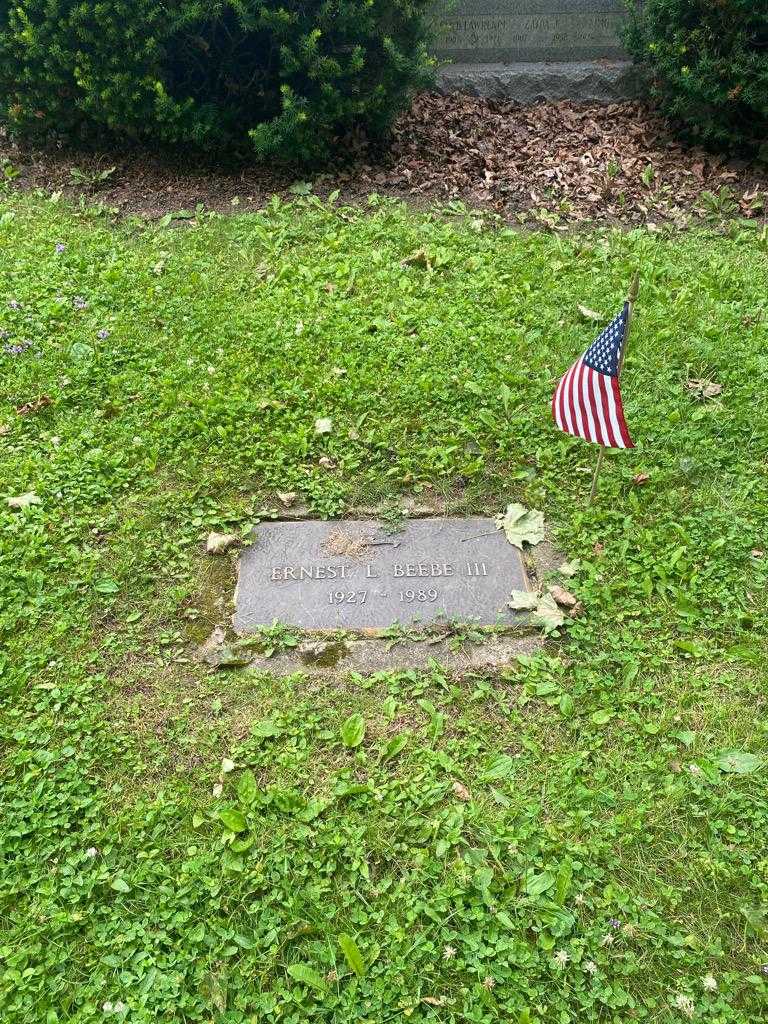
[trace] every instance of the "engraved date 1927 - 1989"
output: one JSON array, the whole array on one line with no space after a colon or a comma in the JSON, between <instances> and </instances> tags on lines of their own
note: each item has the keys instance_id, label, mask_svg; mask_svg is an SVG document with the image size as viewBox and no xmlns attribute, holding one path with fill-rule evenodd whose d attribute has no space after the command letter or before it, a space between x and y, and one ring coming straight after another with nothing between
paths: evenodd
<instances>
[{"instance_id":1,"label":"engraved date 1927 - 1989","mask_svg":"<svg viewBox=\"0 0 768 1024\"><path fill-rule=\"evenodd\" d=\"M353 604L364 605L368 598L368 591L349 591L337 590L329 593L329 603L333 605ZM433 588L421 590L407 589L399 592L399 600L404 603L421 602L435 602L438 598L439 594L437 590Z\"/></svg>"}]
</instances>

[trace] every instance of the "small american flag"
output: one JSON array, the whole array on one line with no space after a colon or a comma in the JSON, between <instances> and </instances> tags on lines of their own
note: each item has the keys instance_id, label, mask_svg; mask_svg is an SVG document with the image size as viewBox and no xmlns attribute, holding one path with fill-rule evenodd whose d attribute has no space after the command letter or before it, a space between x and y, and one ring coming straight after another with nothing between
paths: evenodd
<instances>
[{"instance_id":1,"label":"small american flag","mask_svg":"<svg viewBox=\"0 0 768 1024\"><path fill-rule=\"evenodd\" d=\"M619 385L619 374L622 350L625 342L629 316L629 302L623 308L580 359L572 366L559 383L552 399L552 411L556 424L562 431L609 448L633 448L634 444L631 439L625 421Z\"/></svg>"}]
</instances>

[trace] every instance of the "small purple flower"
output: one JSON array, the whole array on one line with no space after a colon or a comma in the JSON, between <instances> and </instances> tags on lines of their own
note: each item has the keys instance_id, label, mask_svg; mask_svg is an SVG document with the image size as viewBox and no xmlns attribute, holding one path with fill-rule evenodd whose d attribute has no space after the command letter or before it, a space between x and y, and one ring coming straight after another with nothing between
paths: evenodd
<instances>
[{"instance_id":1,"label":"small purple flower","mask_svg":"<svg viewBox=\"0 0 768 1024\"><path fill-rule=\"evenodd\" d=\"M88 304L86 300L80 296L76 296L73 301L73 305L75 309L79 310L83 310L87 308Z\"/></svg>"},{"instance_id":2,"label":"small purple flower","mask_svg":"<svg viewBox=\"0 0 768 1024\"><path fill-rule=\"evenodd\" d=\"M12 356L17 356L22 354L32 346L32 342L28 340L25 340L16 344L5 344L2 349L3 353Z\"/></svg>"},{"instance_id":3,"label":"small purple flower","mask_svg":"<svg viewBox=\"0 0 768 1024\"><path fill-rule=\"evenodd\" d=\"M620 929L621 923L617 918L610 918L609 923L610 927L614 929Z\"/></svg>"},{"instance_id":4,"label":"small purple flower","mask_svg":"<svg viewBox=\"0 0 768 1024\"><path fill-rule=\"evenodd\" d=\"M13 310L17 310L21 308L21 303L14 299L10 299L8 305Z\"/></svg>"},{"instance_id":5,"label":"small purple flower","mask_svg":"<svg viewBox=\"0 0 768 1024\"><path fill-rule=\"evenodd\" d=\"M100 340L106 340L111 334L110 330L106 329L102 329L98 331L97 336Z\"/></svg>"},{"instance_id":6,"label":"small purple flower","mask_svg":"<svg viewBox=\"0 0 768 1024\"><path fill-rule=\"evenodd\" d=\"M65 243L58 242L55 246L55 251L57 255L61 255L65 251L66 247Z\"/></svg>"}]
</instances>

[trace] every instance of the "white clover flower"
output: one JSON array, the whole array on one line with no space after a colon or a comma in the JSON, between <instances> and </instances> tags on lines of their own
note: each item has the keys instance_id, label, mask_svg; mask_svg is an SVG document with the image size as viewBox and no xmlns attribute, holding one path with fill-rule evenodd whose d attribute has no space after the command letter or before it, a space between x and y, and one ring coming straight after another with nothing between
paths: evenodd
<instances>
[{"instance_id":1,"label":"white clover flower","mask_svg":"<svg viewBox=\"0 0 768 1024\"><path fill-rule=\"evenodd\" d=\"M443 949L442 956L443 960L448 960L453 959L456 955L456 949L449 945L445 945Z\"/></svg>"},{"instance_id":2,"label":"white clover flower","mask_svg":"<svg viewBox=\"0 0 768 1024\"><path fill-rule=\"evenodd\" d=\"M91 859L95 858L98 853L97 848L93 847L89 847L85 852L85 856Z\"/></svg>"},{"instance_id":3,"label":"white clover flower","mask_svg":"<svg viewBox=\"0 0 768 1024\"><path fill-rule=\"evenodd\" d=\"M213 375L217 372L216 371L215 367L209 365L207 368L207 372L209 375Z\"/></svg>"},{"instance_id":4,"label":"white clover flower","mask_svg":"<svg viewBox=\"0 0 768 1024\"><path fill-rule=\"evenodd\" d=\"M118 1000L114 1005L114 1013L121 1013L125 1011L128 1007L122 1001Z\"/></svg>"},{"instance_id":5,"label":"white clover flower","mask_svg":"<svg viewBox=\"0 0 768 1024\"><path fill-rule=\"evenodd\" d=\"M554 954L553 960L557 966L562 969L566 966L570 959L570 956L566 950L560 950Z\"/></svg>"},{"instance_id":6,"label":"white clover flower","mask_svg":"<svg viewBox=\"0 0 768 1024\"><path fill-rule=\"evenodd\" d=\"M606 946L612 945L614 943L615 939L614 935L610 933L606 933L601 940L601 945Z\"/></svg>"},{"instance_id":7,"label":"white clover flower","mask_svg":"<svg viewBox=\"0 0 768 1024\"><path fill-rule=\"evenodd\" d=\"M718 987L717 980L710 973L702 978L702 985L705 991L712 992L716 991Z\"/></svg>"},{"instance_id":8,"label":"white clover flower","mask_svg":"<svg viewBox=\"0 0 768 1024\"><path fill-rule=\"evenodd\" d=\"M111 1013L113 1010L113 1004L109 1001L105 1001L102 1007L103 1013Z\"/></svg>"},{"instance_id":9,"label":"white clover flower","mask_svg":"<svg viewBox=\"0 0 768 1024\"><path fill-rule=\"evenodd\" d=\"M594 961L590 960L584 963L584 969L588 974L592 975L596 974L598 969L597 965Z\"/></svg>"},{"instance_id":10,"label":"white clover flower","mask_svg":"<svg viewBox=\"0 0 768 1024\"><path fill-rule=\"evenodd\" d=\"M690 997L683 994L678 994L675 998L674 1003L675 1007L685 1016L689 1018L693 1017L695 1010L694 1004Z\"/></svg>"}]
</instances>

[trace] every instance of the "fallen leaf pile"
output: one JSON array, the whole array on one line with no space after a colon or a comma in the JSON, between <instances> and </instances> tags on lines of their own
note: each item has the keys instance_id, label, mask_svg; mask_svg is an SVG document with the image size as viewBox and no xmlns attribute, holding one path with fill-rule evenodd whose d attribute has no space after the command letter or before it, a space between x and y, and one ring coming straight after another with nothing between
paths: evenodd
<instances>
[{"instance_id":1,"label":"fallen leaf pile","mask_svg":"<svg viewBox=\"0 0 768 1024\"><path fill-rule=\"evenodd\" d=\"M637 222L679 219L683 212L699 207L702 193L731 189L738 216L758 216L768 188L766 173L696 149L687 149L676 141L667 123L641 104L632 102L588 106L567 102L521 107L510 102L457 95L421 94L395 126L390 168L369 171L373 184L400 184L413 194L436 195L493 207L498 213L547 207L574 221L592 218ZM558 209L563 201L570 207L564 211Z\"/></svg>"},{"instance_id":2,"label":"fallen leaf pile","mask_svg":"<svg viewBox=\"0 0 768 1024\"><path fill-rule=\"evenodd\" d=\"M576 596L557 583L548 586L547 591L512 591L508 606L514 610L531 612L530 620L532 624L540 626L547 635L566 623L566 613L571 619L580 616L584 610L583 606ZM580 569L579 560L569 563L564 563L558 571L563 577L574 576Z\"/></svg>"}]
</instances>

